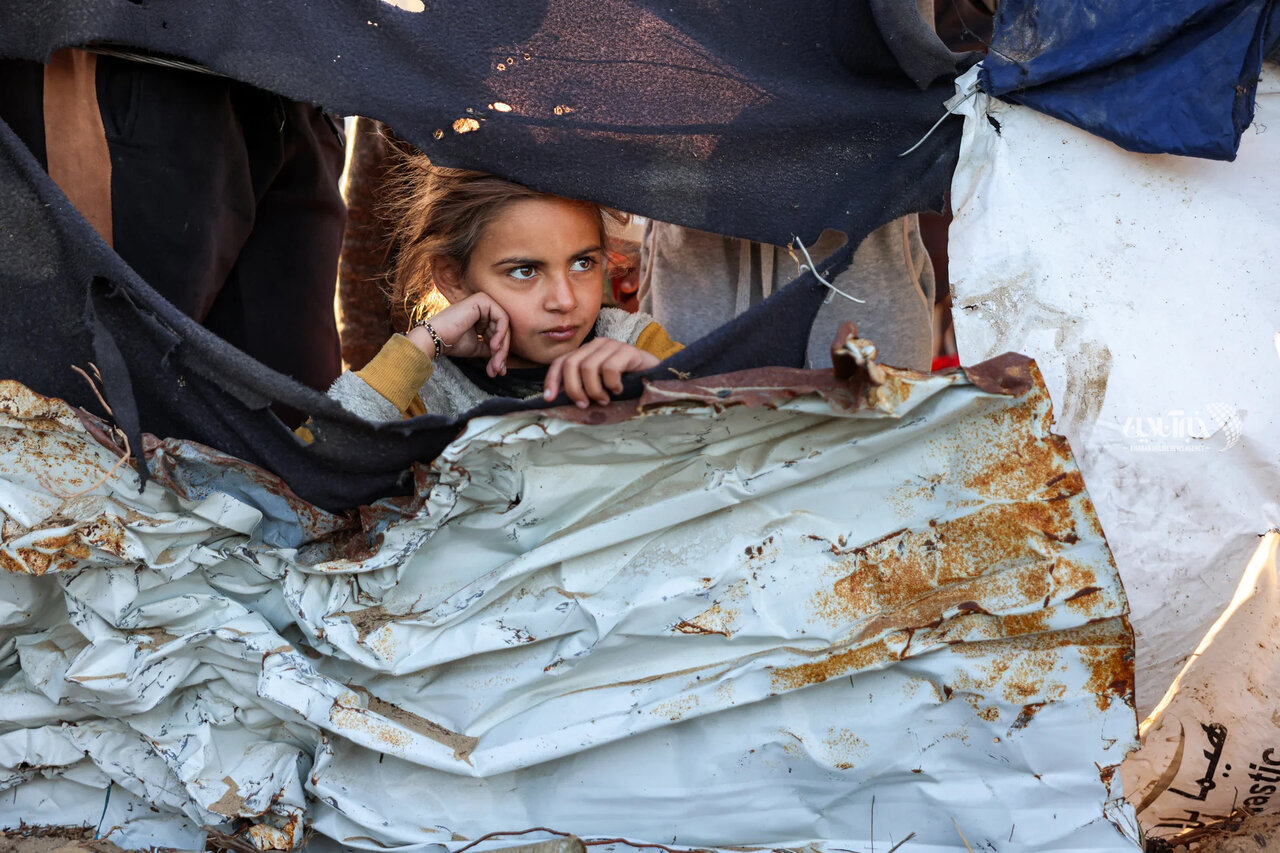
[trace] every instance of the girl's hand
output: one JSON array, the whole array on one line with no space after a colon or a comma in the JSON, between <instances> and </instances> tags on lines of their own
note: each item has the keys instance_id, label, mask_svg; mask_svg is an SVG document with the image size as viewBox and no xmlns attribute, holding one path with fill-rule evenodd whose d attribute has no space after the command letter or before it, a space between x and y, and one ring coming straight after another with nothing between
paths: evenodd
<instances>
[{"instance_id":1,"label":"girl's hand","mask_svg":"<svg viewBox=\"0 0 1280 853\"><path fill-rule=\"evenodd\" d=\"M428 322L447 348L445 352L453 358L489 357L485 372L491 377L506 374L506 362L510 343L508 314L490 297L482 293L475 293L435 314ZM424 326L417 326L406 335L418 348L431 357L435 357L435 343Z\"/></svg>"},{"instance_id":2,"label":"girl's hand","mask_svg":"<svg viewBox=\"0 0 1280 853\"><path fill-rule=\"evenodd\" d=\"M580 408L586 408L592 400L602 405L610 402L610 391L616 394L622 392L622 373L651 368L660 362L657 357L632 345L608 338L596 338L571 353L558 357L549 366L544 386L544 398L549 401L554 399L562 388L567 396Z\"/></svg>"}]
</instances>

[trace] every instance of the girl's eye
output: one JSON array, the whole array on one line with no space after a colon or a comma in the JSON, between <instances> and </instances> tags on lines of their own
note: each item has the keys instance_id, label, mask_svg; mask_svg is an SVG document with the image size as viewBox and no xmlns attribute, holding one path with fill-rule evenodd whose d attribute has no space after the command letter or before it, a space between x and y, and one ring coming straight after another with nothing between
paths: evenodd
<instances>
[{"instance_id":1,"label":"girl's eye","mask_svg":"<svg viewBox=\"0 0 1280 853\"><path fill-rule=\"evenodd\" d=\"M583 272L588 271L596 266L596 262L594 258L588 257L582 257L573 261L570 267L571 271L578 272Z\"/></svg>"},{"instance_id":2,"label":"girl's eye","mask_svg":"<svg viewBox=\"0 0 1280 853\"><path fill-rule=\"evenodd\" d=\"M508 275L518 280L527 280L533 278L536 273L534 266L527 266L514 267L508 271Z\"/></svg>"}]
</instances>

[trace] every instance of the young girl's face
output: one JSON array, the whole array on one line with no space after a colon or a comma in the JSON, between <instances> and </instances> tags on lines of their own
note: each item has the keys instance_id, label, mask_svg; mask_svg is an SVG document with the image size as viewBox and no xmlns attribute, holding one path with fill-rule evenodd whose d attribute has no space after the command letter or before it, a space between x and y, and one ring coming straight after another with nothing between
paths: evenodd
<instances>
[{"instance_id":1,"label":"young girl's face","mask_svg":"<svg viewBox=\"0 0 1280 853\"><path fill-rule=\"evenodd\" d=\"M593 328L602 304L605 252L602 244L599 214L592 206L556 198L521 199L505 205L483 231L465 268L439 282L450 300L479 292L489 295L508 314L511 338L509 367L526 367L545 364L578 348Z\"/></svg>"}]
</instances>

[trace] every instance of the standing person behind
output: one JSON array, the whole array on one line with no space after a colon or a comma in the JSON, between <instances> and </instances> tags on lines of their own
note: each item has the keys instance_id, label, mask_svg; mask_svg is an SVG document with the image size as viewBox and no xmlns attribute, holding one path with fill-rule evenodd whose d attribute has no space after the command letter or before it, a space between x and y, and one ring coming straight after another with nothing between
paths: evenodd
<instances>
[{"instance_id":1,"label":"standing person behind","mask_svg":"<svg viewBox=\"0 0 1280 853\"><path fill-rule=\"evenodd\" d=\"M648 223L642 245L640 309L651 313L682 340L694 340L733 318L800 275L803 256L797 258L786 248L699 231L653 220ZM881 363L929 371L933 354L932 332L935 282L931 263L921 238L917 216L912 213L874 230L857 248L850 267L834 279L833 286L863 302L857 303L835 293L819 310L811 327L805 367L824 368L831 366L831 343L844 320L856 322L860 336L876 343ZM820 262L844 242L840 232L826 231L808 250L814 262Z\"/></svg>"},{"instance_id":2,"label":"standing person behind","mask_svg":"<svg viewBox=\"0 0 1280 853\"><path fill-rule=\"evenodd\" d=\"M341 370L333 302L336 271L346 214L338 184L344 157L343 139L333 119L317 106L294 101L185 62L139 51L60 49L44 64L0 57L0 117L13 129L84 218L148 284L181 311L265 365L321 391ZM277 413L296 422L302 416L281 407Z\"/></svg>"},{"instance_id":3,"label":"standing person behind","mask_svg":"<svg viewBox=\"0 0 1280 853\"><path fill-rule=\"evenodd\" d=\"M610 392L622 391L622 373L647 369L681 349L652 317L601 306L607 265L606 217L625 218L591 203L548 195L485 173L431 166L425 155L408 155L397 179L398 250L392 294L418 322L406 335L394 335L362 370L341 375L328 393L353 412L373 422L426 413L455 417L491 397L556 397L561 390L579 407L610 402Z\"/></svg>"}]
</instances>

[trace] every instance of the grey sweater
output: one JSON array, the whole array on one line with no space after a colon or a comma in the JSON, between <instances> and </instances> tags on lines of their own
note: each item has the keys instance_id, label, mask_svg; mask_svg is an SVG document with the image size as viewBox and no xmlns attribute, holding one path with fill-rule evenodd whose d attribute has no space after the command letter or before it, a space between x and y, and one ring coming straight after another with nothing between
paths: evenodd
<instances>
[{"instance_id":1,"label":"grey sweater","mask_svg":"<svg viewBox=\"0 0 1280 853\"><path fill-rule=\"evenodd\" d=\"M640 309L652 313L676 340L693 341L751 307L800 274L797 262L786 249L652 221L647 224L642 249ZM820 309L810 330L807 368L825 368L831 365L830 345L843 320L856 321L860 336L876 342L882 363L928 371L931 363L934 286L933 270L919 232L916 214L893 221L871 233L857 248L850 266L832 284L865 302L857 304L837 295ZM828 230L808 251L817 263L845 242L841 233Z\"/></svg>"}]
</instances>

